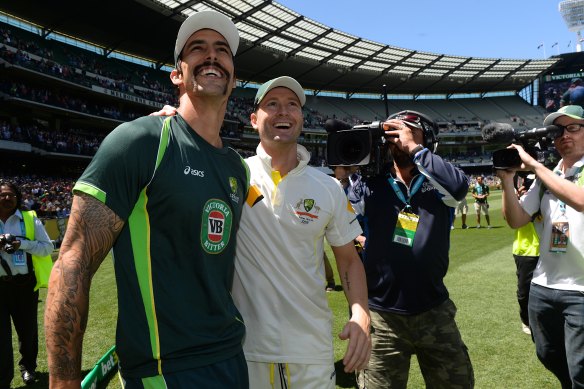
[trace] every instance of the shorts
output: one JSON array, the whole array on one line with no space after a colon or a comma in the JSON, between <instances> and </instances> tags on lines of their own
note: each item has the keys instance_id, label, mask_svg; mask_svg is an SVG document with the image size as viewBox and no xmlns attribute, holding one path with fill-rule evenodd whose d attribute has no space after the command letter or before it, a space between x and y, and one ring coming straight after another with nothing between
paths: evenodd
<instances>
[{"instance_id":1,"label":"shorts","mask_svg":"<svg viewBox=\"0 0 584 389\"><path fill-rule=\"evenodd\" d=\"M489 204L487 203L479 203L475 202L474 205L476 213L479 214L481 211L482 209L483 214L487 216L489 215L489 210L488 212L489 206Z\"/></svg>"},{"instance_id":2,"label":"shorts","mask_svg":"<svg viewBox=\"0 0 584 389\"><path fill-rule=\"evenodd\" d=\"M137 378L125 378L119 374L122 389L165 389L169 388L176 389L209 388L250 389L249 385L248 372L243 352L229 359L212 364L200 367L151 377Z\"/></svg>"},{"instance_id":3,"label":"shorts","mask_svg":"<svg viewBox=\"0 0 584 389\"><path fill-rule=\"evenodd\" d=\"M468 204L466 199L464 199L457 205L455 213L457 215L462 215L460 214L466 215L468 212Z\"/></svg>"},{"instance_id":4,"label":"shorts","mask_svg":"<svg viewBox=\"0 0 584 389\"><path fill-rule=\"evenodd\" d=\"M336 375L333 361L328 365L284 363L275 363L247 361L250 380L250 388L257 389L290 389L298 388L307 389L336 389Z\"/></svg>"}]
</instances>

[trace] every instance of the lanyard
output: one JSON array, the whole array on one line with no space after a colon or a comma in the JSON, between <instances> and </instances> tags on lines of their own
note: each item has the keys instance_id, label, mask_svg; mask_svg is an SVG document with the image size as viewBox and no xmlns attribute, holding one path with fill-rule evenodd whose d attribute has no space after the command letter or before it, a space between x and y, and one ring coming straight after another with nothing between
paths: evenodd
<instances>
[{"instance_id":1,"label":"lanyard","mask_svg":"<svg viewBox=\"0 0 584 389\"><path fill-rule=\"evenodd\" d=\"M426 176L420 174L414 178L414 181L409 192L408 198L406 200L405 196L394 178L390 176L388 179L388 181L394 191L400 200L405 204L406 208L411 208L410 201L413 196L421 187Z\"/></svg>"}]
</instances>

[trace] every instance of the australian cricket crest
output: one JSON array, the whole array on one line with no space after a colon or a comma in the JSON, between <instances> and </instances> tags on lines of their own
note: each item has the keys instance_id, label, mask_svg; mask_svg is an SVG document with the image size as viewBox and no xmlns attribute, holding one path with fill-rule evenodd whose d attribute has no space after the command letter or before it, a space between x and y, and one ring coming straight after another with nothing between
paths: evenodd
<instances>
[{"instance_id":1,"label":"australian cricket crest","mask_svg":"<svg viewBox=\"0 0 584 389\"><path fill-rule=\"evenodd\" d=\"M316 203L315 199L300 199L296 204L295 209L295 213L303 224L307 224L319 218L317 214L320 212L320 207Z\"/></svg>"},{"instance_id":2,"label":"australian cricket crest","mask_svg":"<svg viewBox=\"0 0 584 389\"><path fill-rule=\"evenodd\" d=\"M231 200L236 203L239 203L239 197L237 194L238 190L238 186L237 179L234 177L229 177L229 184L231 192L230 195Z\"/></svg>"},{"instance_id":3,"label":"australian cricket crest","mask_svg":"<svg viewBox=\"0 0 584 389\"><path fill-rule=\"evenodd\" d=\"M204 251L211 254L219 254L226 248L230 240L231 229L233 221L233 215L230 207L224 201L217 199L209 199L203 208L201 228L201 244Z\"/></svg>"}]
</instances>

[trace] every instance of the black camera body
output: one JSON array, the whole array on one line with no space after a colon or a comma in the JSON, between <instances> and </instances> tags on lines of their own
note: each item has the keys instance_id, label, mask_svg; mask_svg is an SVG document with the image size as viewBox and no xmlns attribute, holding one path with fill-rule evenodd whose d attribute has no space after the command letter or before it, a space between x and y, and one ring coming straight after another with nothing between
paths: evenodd
<instances>
[{"instance_id":1,"label":"black camera body","mask_svg":"<svg viewBox=\"0 0 584 389\"><path fill-rule=\"evenodd\" d=\"M325 124L325 128L328 132L327 149L327 161L330 166L360 166L360 172L362 176L369 177L386 173L388 166L393 162L387 138L392 136L385 133L390 127L384 125L385 121L376 121L357 125L352 127L344 122L329 118ZM433 119L421 112L406 110L391 115L385 120L397 119L421 130L424 138L424 146L434 153L438 143L439 127Z\"/></svg>"},{"instance_id":2,"label":"black camera body","mask_svg":"<svg viewBox=\"0 0 584 389\"><path fill-rule=\"evenodd\" d=\"M553 141L557 136L561 135L562 131L560 127L553 125L548 126L525 131L515 131L509 124L499 123L493 123L484 127L482 131L483 140L489 143L502 144L507 145L513 143L521 144L524 149L528 153L539 162L549 167L557 162L558 159L557 152L553 146ZM510 149L505 148L494 151L492 156L493 160L493 168L496 170L503 170L515 168L519 168L522 162L517 150L512 148Z\"/></svg>"},{"instance_id":3,"label":"black camera body","mask_svg":"<svg viewBox=\"0 0 584 389\"><path fill-rule=\"evenodd\" d=\"M363 124L355 126L349 129L343 129L329 133L327 141L327 161L330 166L360 166L360 171L363 176L374 176L382 173L383 169L390 161L390 154L388 148L388 144L384 137L383 122L376 121L369 124Z\"/></svg>"},{"instance_id":4,"label":"black camera body","mask_svg":"<svg viewBox=\"0 0 584 389\"><path fill-rule=\"evenodd\" d=\"M9 254L15 253L16 249L12 243L17 240L16 237L10 234L0 234L0 251L4 251Z\"/></svg>"}]
</instances>

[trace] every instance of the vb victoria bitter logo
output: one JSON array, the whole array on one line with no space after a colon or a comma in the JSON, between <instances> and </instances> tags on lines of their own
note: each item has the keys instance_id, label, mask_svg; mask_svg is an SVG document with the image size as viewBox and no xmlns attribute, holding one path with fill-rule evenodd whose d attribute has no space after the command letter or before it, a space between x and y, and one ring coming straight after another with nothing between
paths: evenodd
<instances>
[{"instance_id":1,"label":"vb victoria bitter logo","mask_svg":"<svg viewBox=\"0 0 584 389\"><path fill-rule=\"evenodd\" d=\"M219 254L224 250L230 240L230 236L233 216L230 208L226 203L218 199L209 199L203 209L201 235L202 248L208 253L213 254Z\"/></svg>"}]
</instances>

